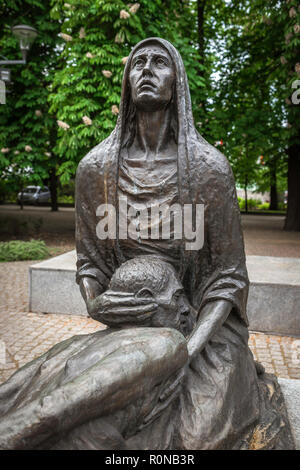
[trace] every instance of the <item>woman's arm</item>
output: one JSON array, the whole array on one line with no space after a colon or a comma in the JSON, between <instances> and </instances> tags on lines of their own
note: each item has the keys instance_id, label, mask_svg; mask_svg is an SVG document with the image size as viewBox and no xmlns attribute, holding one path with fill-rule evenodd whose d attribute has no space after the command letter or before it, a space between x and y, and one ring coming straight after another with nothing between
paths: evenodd
<instances>
[{"instance_id":1,"label":"woman's arm","mask_svg":"<svg viewBox=\"0 0 300 470\"><path fill-rule=\"evenodd\" d=\"M93 278L89 277L85 277L80 280L80 292L86 303L95 299L95 298L103 293L103 290L97 280Z\"/></svg>"},{"instance_id":2,"label":"woman's arm","mask_svg":"<svg viewBox=\"0 0 300 470\"><path fill-rule=\"evenodd\" d=\"M232 302L225 300L217 300L208 303L204 306L199 315L199 317L195 327L188 340L188 344L187 345L190 361L202 350L211 338L226 320L232 309Z\"/></svg>"},{"instance_id":3,"label":"woman's arm","mask_svg":"<svg viewBox=\"0 0 300 470\"><path fill-rule=\"evenodd\" d=\"M103 289L97 280L93 278L89 277L83 277L80 281L80 291L82 296L85 301L88 313L94 319L100 321L99 317L97 314L98 309L96 304L95 299L103 293Z\"/></svg>"},{"instance_id":4,"label":"woman's arm","mask_svg":"<svg viewBox=\"0 0 300 470\"><path fill-rule=\"evenodd\" d=\"M128 325L142 324L150 320L152 315L157 311L157 305L153 300L152 302L147 298L143 299L137 298L132 294L124 295L121 296L110 291L103 291L103 289L96 279L89 277L85 277L80 280L80 290L86 304L89 315L94 319L112 327L120 327Z\"/></svg>"}]
</instances>

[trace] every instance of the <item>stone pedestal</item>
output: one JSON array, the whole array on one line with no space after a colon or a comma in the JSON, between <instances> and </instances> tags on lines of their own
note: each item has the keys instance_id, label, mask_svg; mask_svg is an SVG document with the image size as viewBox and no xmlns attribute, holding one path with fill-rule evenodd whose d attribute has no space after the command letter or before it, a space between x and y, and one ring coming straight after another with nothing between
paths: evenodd
<instances>
[{"instance_id":1,"label":"stone pedestal","mask_svg":"<svg viewBox=\"0 0 300 470\"><path fill-rule=\"evenodd\" d=\"M250 286L247 310L251 330L276 334L300 336L300 259L253 256L247 256L247 266L250 282ZM37 312L87 315L85 304L81 296L79 288L75 282L76 260L76 254L75 250L31 266L29 270L30 282L30 311Z\"/></svg>"}]
</instances>

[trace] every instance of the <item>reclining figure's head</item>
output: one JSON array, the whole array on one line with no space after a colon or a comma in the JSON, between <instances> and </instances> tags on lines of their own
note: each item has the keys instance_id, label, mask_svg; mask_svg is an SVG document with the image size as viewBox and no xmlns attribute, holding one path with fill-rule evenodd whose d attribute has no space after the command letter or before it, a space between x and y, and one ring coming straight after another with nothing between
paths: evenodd
<instances>
[{"instance_id":1,"label":"reclining figure's head","mask_svg":"<svg viewBox=\"0 0 300 470\"><path fill-rule=\"evenodd\" d=\"M136 298L149 299L149 303L154 302L159 305L156 313L152 316L150 324L146 322L149 326L166 327L172 327L177 329L181 329L190 310L190 305L184 293L184 289L178 278L175 270L172 265L163 261L157 257L149 255L150 256L141 256L127 261L118 268L112 277L110 283L107 293L112 292L115 296L119 291L120 295L129 294L134 295Z\"/></svg>"}]
</instances>

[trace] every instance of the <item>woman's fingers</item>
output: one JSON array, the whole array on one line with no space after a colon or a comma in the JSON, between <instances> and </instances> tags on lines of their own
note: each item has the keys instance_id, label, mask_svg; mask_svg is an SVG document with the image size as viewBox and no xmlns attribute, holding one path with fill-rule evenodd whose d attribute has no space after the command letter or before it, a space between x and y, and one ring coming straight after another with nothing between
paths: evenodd
<instances>
[{"instance_id":1,"label":"woman's fingers","mask_svg":"<svg viewBox=\"0 0 300 470\"><path fill-rule=\"evenodd\" d=\"M158 305L154 303L149 303L146 305L141 305L125 307L123 305L121 306L111 307L108 309L103 310L104 315L105 314L120 315L125 314L123 315L135 316L150 313L148 314L153 313L157 310Z\"/></svg>"},{"instance_id":2,"label":"woman's fingers","mask_svg":"<svg viewBox=\"0 0 300 470\"><path fill-rule=\"evenodd\" d=\"M179 392L181 387L181 382L184 376L184 369L181 369L176 377L168 381L164 390L160 396L159 399L160 401L164 401L168 399L168 397L172 395L174 391L178 390Z\"/></svg>"},{"instance_id":3,"label":"woman's fingers","mask_svg":"<svg viewBox=\"0 0 300 470\"><path fill-rule=\"evenodd\" d=\"M140 323L144 322L148 319L156 312L158 305L147 298L136 298L132 295L128 295L127 293L120 293L116 294L106 292L90 302L88 308L90 312L97 314L100 320L106 324L115 325L127 323Z\"/></svg>"},{"instance_id":4,"label":"woman's fingers","mask_svg":"<svg viewBox=\"0 0 300 470\"><path fill-rule=\"evenodd\" d=\"M102 294L99 298L98 302L99 306L101 305L103 309L108 308L110 309L116 306L117 307L128 307L132 306L133 307L141 305L145 305L149 304L149 298L141 299L143 298L134 298L136 297L129 295L131 296L115 296Z\"/></svg>"},{"instance_id":5,"label":"woman's fingers","mask_svg":"<svg viewBox=\"0 0 300 470\"><path fill-rule=\"evenodd\" d=\"M166 383L163 391L160 395L157 403L151 412L144 418L143 423L140 428L140 431L145 425L149 425L153 421L160 416L163 411L179 396L181 389L181 383L183 378L185 374L185 370L181 368L175 377L173 375Z\"/></svg>"},{"instance_id":6,"label":"woman's fingers","mask_svg":"<svg viewBox=\"0 0 300 470\"><path fill-rule=\"evenodd\" d=\"M173 400L177 398L180 392L180 388L178 387L173 390L173 391L171 395L169 395L167 399L163 401L159 401L152 411L145 418L143 422L144 426L149 424L162 414L162 412L171 404Z\"/></svg>"},{"instance_id":7,"label":"woman's fingers","mask_svg":"<svg viewBox=\"0 0 300 470\"><path fill-rule=\"evenodd\" d=\"M122 323L138 323L146 321L148 319L150 319L155 312L157 308L157 304L149 304L145 306L133 307L129 308L131 309L125 308L111 309L108 311L101 313L101 317L103 321L107 320L108 321L115 324Z\"/></svg>"}]
</instances>

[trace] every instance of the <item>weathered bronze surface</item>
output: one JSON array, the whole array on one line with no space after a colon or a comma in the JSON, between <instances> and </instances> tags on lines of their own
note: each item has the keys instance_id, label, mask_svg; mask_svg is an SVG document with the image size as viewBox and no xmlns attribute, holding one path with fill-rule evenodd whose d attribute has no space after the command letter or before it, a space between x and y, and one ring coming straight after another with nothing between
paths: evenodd
<instances>
[{"instance_id":1,"label":"weathered bronze surface","mask_svg":"<svg viewBox=\"0 0 300 470\"><path fill-rule=\"evenodd\" d=\"M265 373L262 367L254 362L248 343L246 307L249 283L245 263L243 239L233 176L226 158L200 136L194 127L187 79L182 60L177 50L165 40L149 37L132 50L125 67L119 116L115 130L79 163L76 180L76 214L77 280L91 316L109 326L105 331L74 337L57 345L45 354L16 372L0 389L0 449L37 448L72 449L292 449L293 444L283 398L275 377ZM198 250L186 249L186 238L121 238L118 223L123 216L119 198L127 198L129 206L138 211L140 206L204 204L204 245ZM103 203L116 208L116 236L100 240L97 230L99 219L97 210Z\"/></svg>"}]
</instances>

